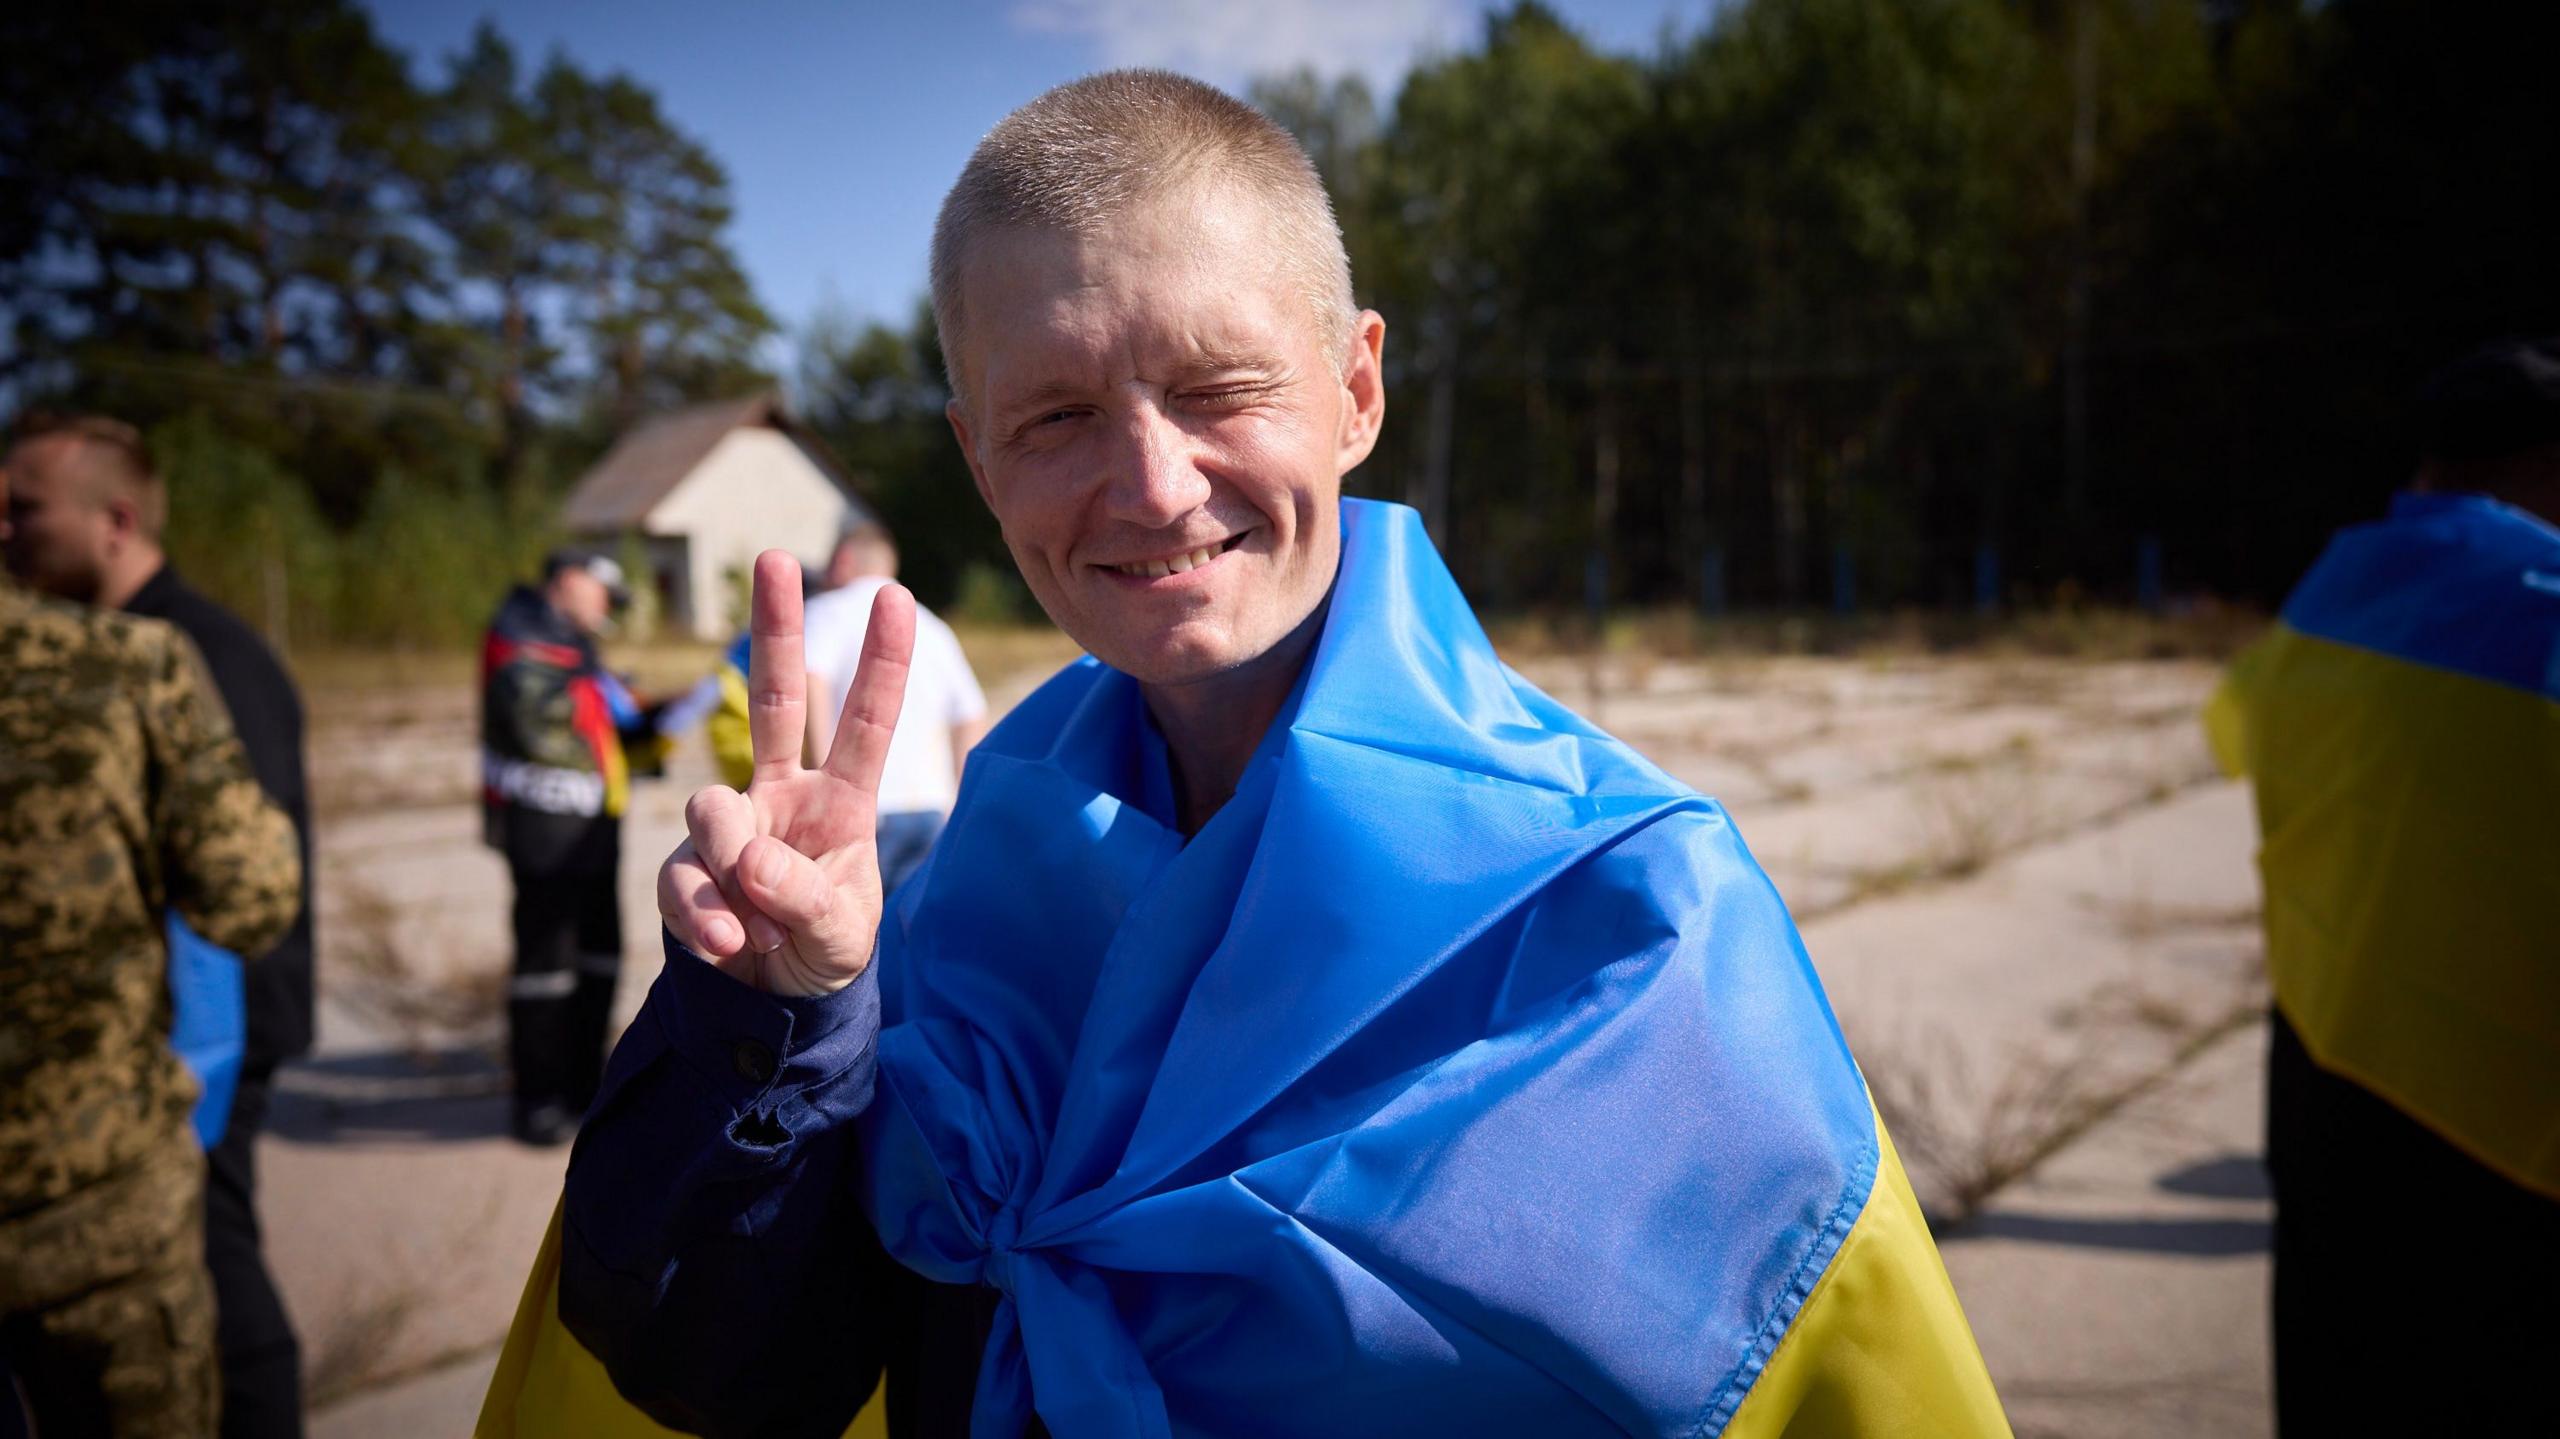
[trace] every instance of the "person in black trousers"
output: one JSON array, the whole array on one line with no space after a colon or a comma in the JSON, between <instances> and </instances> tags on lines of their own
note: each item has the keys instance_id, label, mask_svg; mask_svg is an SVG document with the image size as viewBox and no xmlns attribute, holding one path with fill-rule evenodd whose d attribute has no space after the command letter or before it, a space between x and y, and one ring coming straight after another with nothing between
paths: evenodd
<instances>
[{"instance_id":1,"label":"person in black trousers","mask_svg":"<svg viewBox=\"0 0 2560 1439\"><path fill-rule=\"evenodd\" d=\"M514 963L508 1011L516 1138L544 1147L569 1140L600 1083L623 944L616 887L621 823L632 773L657 773L665 746L655 736L654 711L644 712L620 680L602 667L595 640L629 598L619 565L599 553L571 548L548 556L540 584L515 586L492 619L483 650L483 789L487 839L507 860L513 888Z\"/></svg>"},{"instance_id":2,"label":"person in black trousers","mask_svg":"<svg viewBox=\"0 0 2560 1439\"><path fill-rule=\"evenodd\" d=\"M291 679L270 649L244 621L189 586L169 563L162 545L167 492L136 430L99 417L37 418L22 426L13 472L10 568L31 585L69 600L166 621L194 641L242 742L258 784L294 824L302 859L302 897L293 925L280 944L245 967L245 1043L241 1070L222 1137L207 1154L205 1249L215 1288L224 1439L290 1439L303 1433L299 1344L264 1259L255 1200L255 1148L278 1065L309 1050L313 1035L313 944L310 824L303 752L304 711Z\"/></svg>"}]
</instances>

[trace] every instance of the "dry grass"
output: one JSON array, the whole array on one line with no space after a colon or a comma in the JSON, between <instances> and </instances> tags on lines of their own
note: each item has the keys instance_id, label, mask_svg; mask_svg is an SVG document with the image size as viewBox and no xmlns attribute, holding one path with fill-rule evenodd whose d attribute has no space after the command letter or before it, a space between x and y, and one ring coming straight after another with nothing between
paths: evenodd
<instances>
[{"instance_id":1,"label":"dry grass","mask_svg":"<svg viewBox=\"0 0 2560 1439\"><path fill-rule=\"evenodd\" d=\"M2146 887L2137 887L2133 893L2120 899L2088 899L2083 902L2110 922L2122 937L2138 943L2182 933L2256 928L2261 918L2261 907L2255 903L2236 905L2196 905L2155 900Z\"/></svg>"},{"instance_id":2,"label":"dry grass","mask_svg":"<svg viewBox=\"0 0 2560 1439\"><path fill-rule=\"evenodd\" d=\"M981 683L992 690L1029 675L1042 675L1060 668L1084 653L1079 646L1062 632L1047 624L995 626L954 622L954 631Z\"/></svg>"},{"instance_id":3,"label":"dry grass","mask_svg":"<svg viewBox=\"0 0 2560 1439\"><path fill-rule=\"evenodd\" d=\"M414 1342L403 1348L413 1326L437 1307L439 1281L467 1266L462 1262L500 1215L500 1197L494 1190L476 1216L464 1215L443 1232L434 1251L424 1256L411 1253L350 1287L325 1320L311 1327L304 1368L304 1406L313 1412L367 1391L452 1364L481 1350L471 1344L422 1354Z\"/></svg>"},{"instance_id":4,"label":"dry grass","mask_svg":"<svg viewBox=\"0 0 2560 1439\"><path fill-rule=\"evenodd\" d=\"M2018 734L1989 754L1930 758L1917 764L1909 791L1916 848L1910 865L1919 881L1940 882L1974 875L1997 857L2028 842L2046 829L2046 768L2031 737Z\"/></svg>"},{"instance_id":5,"label":"dry grass","mask_svg":"<svg viewBox=\"0 0 2560 1439\"><path fill-rule=\"evenodd\" d=\"M390 1353L424 1307L427 1299L423 1286L403 1277L371 1284L314 1330L304 1369L305 1406L315 1411L382 1382Z\"/></svg>"},{"instance_id":6,"label":"dry grass","mask_svg":"<svg viewBox=\"0 0 2560 1439\"><path fill-rule=\"evenodd\" d=\"M507 966L494 961L459 971L429 973L413 956L408 937L411 927L397 904L365 880L342 876L332 881L340 904L331 929L329 994L369 1028L396 1036L410 1056L424 1062L455 1035L484 1030L503 1013Z\"/></svg>"},{"instance_id":7,"label":"dry grass","mask_svg":"<svg viewBox=\"0 0 2560 1439\"><path fill-rule=\"evenodd\" d=\"M1861 1067L1934 1231L1945 1232L1980 1214L1990 1202L2100 1123L2167 1089L2182 1069L2221 1039L2260 1020L2266 1000L2252 988L2224 1005L2199 1010L2151 992L2127 988L2101 992L2059 1018L2065 1045L2014 1049L1993 1074L1979 1075L1949 1034L1934 1033L1915 1043L1857 1046ZM2128 1073L2106 1062L2142 1035L2168 1047L2159 1061Z\"/></svg>"},{"instance_id":8,"label":"dry grass","mask_svg":"<svg viewBox=\"0 0 2560 1439\"><path fill-rule=\"evenodd\" d=\"M2161 660L2177 658L2228 659L2264 629L2264 615L2213 603L2175 614L2077 604L2003 615L1909 609L1844 616L1812 612L1752 612L1710 617L1681 606L1617 610L1595 623L1585 612L1568 610L1514 612L1489 618L1487 628L1499 649L1514 662L1601 653L1687 658L1786 655L1852 656L1875 659L1967 653L2081 661Z\"/></svg>"}]
</instances>

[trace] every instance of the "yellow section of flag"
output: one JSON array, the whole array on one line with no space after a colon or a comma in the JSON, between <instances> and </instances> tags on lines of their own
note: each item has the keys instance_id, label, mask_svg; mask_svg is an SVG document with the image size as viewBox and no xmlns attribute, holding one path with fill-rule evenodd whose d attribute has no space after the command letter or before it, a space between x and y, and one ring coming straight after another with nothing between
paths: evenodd
<instances>
[{"instance_id":1,"label":"yellow section of flag","mask_svg":"<svg viewBox=\"0 0 2560 1439\"><path fill-rule=\"evenodd\" d=\"M675 1435L620 1398L600 1361L583 1348L557 1317L562 1217L557 1204L528 1279L475 1428L476 1439L550 1439L572 1435L582 1439L648 1439ZM845 1439L886 1439L885 1399L877 1389L845 1434Z\"/></svg>"},{"instance_id":2,"label":"yellow section of flag","mask_svg":"<svg viewBox=\"0 0 2560 1439\"><path fill-rule=\"evenodd\" d=\"M2318 1064L2371 1089L2491 1167L2540 1192L2560 1198L2560 700L2303 633L2282 623L2234 664L2204 719L2224 767L2252 778L2259 814L2269 964L2276 1000Z\"/></svg>"},{"instance_id":3,"label":"yellow section of flag","mask_svg":"<svg viewBox=\"0 0 2560 1439\"><path fill-rule=\"evenodd\" d=\"M1908 1180L1879 1116L1876 1122L1880 1166L1865 1207L1722 1435L1728 1439L1856 1439L1877 1434L1915 1439L1983 1439L2012 1433Z\"/></svg>"}]
</instances>

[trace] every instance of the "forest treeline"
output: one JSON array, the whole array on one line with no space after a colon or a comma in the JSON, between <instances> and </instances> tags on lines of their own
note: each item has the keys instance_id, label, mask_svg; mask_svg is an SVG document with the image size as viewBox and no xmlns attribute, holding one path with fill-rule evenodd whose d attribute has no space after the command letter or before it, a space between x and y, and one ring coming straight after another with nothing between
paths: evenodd
<instances>
[{"instance_id":1,"label":"forest treeline","mask_svg":"<svg viewBox=\"0 0 2560 1439\"><path fill-rule=\"evenodd\" d=\"M1336 197L1363 302L1387 316L1391 424L1352 488L1422 508L1470 589L1493 606L1947 607L2280 592L2332 526L2371 512L2408 470L2404 400L2430 367L2478 340L2560 328L2550 235L2560 144L2544 77L2560 7L2389 0L1740 0L1640 55L1602 52L1536 3L1491 14L1469 45L1422 62L1391 96L1304 72L1259 81L1250 97L1306 140ZM781 381L898 527L925 598L1001 608L1006 564L943 428L941 371L928 317L799 316L791 374L764 374L776 332L729 249L726 175L639 83L556 56L528 65L488 26L462 52L420 63L391 49L346 0L284 0L201 12L109 0L0 19L0 381L10 402L106 407L150 426L172 469L181 562L294 640L437 642L469 633L501 580L542 547L561 491L622 427L665 408Z\"/></svg>"}]
</instances>

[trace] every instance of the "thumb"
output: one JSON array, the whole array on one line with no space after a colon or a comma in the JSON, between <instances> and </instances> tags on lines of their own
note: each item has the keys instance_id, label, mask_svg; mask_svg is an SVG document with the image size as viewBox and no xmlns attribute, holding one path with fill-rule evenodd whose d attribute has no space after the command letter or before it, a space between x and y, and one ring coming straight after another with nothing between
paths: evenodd
<instances>
[{"instance_id":1,"label":"thumb","mask_svg":"<svg viewBox=\"0 0 2560 1439\"><path fill-rule=\"evenodd\" d=\"M853 981L870 962L877 917L859 914L820 864L772 836L758 836L743 849L736 874L748 898L789 933L782 948L766 956L764 987L770 992L800 995L830 993Z\"/></svg>"}]
</instances>

